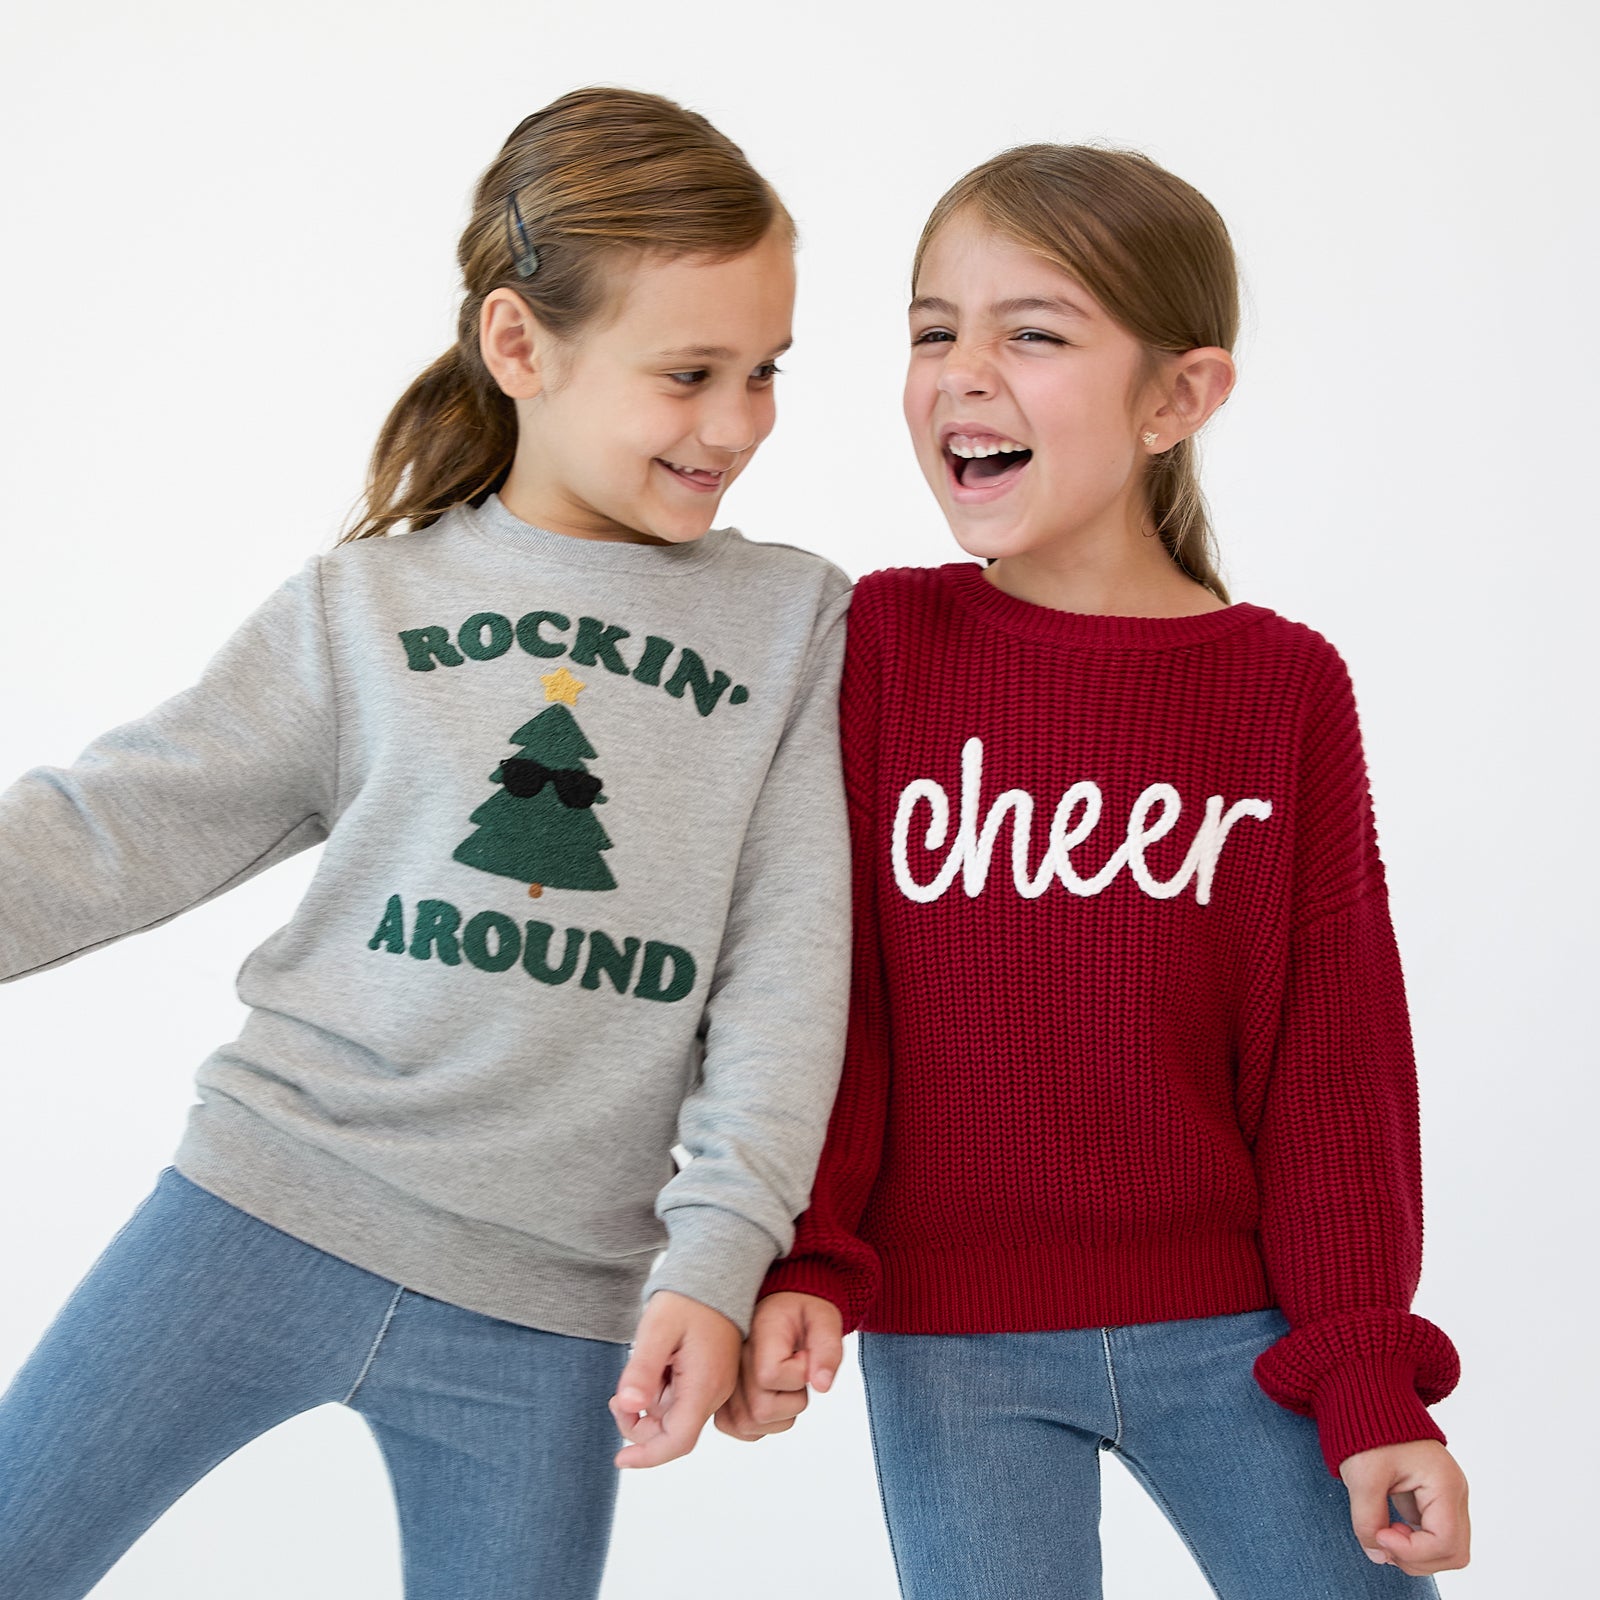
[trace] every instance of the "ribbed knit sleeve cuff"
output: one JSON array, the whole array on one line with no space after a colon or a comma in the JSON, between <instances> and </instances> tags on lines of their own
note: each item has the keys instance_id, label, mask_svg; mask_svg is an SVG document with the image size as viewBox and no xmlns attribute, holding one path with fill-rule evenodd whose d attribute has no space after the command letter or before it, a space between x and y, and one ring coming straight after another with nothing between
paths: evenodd
<instances>
[{"instance_id":1,"label":"ribbed knit sleeve cuff","mask_svg":"<svg viewBox=\"0 0 1600 1600\"><path fill-rule=\"evenodd\" d=\"M754 1303L765 1274L780 1246L765 1229L730 1211L710 1206L678 1206L667 1211L665 1219L669 1234L669 1247L643 1287L642 1300L646 1303L654 1293L666 1290L687 1296L729 1317L747 1337Z\"/></svg>"},{"instance_id":2,"label":"ribbed knit sleeve cuff","mask_svg":"<svg viewBox=\"0 0 1600 1600\"><path fill-rule=\"evenodd\" d=\"M1291 1410L1316 1419L1325 1462L1335 1477L1344 1458L1361 1451L1419 1439L1446 1439L1426 1408L1449 1393L1459 1379L1459 1359L1451 1341L1435 1324L1406 1311L1376 1308L1330 1316L1293 1329L1256 1358L1253 1375L1269 1398Z\"/></svg>"},{"instance_id":3,"label":"ribbed knit sleeve cuff","mask_svg":"<svg viewBox=\"0 0 1600 1600\"><path fill-rule=\"evenodd\" d=\"M872 1295L871 1288L851 1283L850 1279L816 1258L802 1257L795 1259L780 1259L771 1266L759 1291L759 1298L782 1291L812 1295L830 1301L840 1311L843 1334L853 1333L864 1317Z\"/></svg>"},{"instance_id":4,"label":"ribbed knit sleeve cuff","mask_svg":"<svg viewBox=\"0 0 1600 1600\"><path fill-rule=\"evenodd\" d=\"M1337 1477L1343 1459L1366 1450L1423 1439L1445 1442L1445 1436L1417 1393L1414 1364L1401 1360L1376 1360L1342 1367L1326 1375L1316 1388L1312 1405L1324 1459L1330 1473Z\"/></svg>"}]
</instances>

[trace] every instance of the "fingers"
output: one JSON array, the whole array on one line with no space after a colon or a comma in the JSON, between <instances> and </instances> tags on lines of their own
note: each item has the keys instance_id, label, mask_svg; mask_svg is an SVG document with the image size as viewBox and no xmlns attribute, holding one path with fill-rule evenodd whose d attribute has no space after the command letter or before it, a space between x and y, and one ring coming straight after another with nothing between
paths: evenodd
<instances>
[{"instance_id":1,"label":"fingers","mask_svg":"<svg viewBox=\"0 0 1600 1600\"><path fill-rule=\"evenodd\" d=\"M838 1308L820 1297L805 1295L782 1295L763 1303L751 1334L752 1366L755 1387L770 1391L796 1390L809 1385L827 1393L843 1360L842 1322Z\"/></svg>"},{"instance_id":2,"label":"fingers","mask_svg":"<svg viewBox=\"0 0 1600 1600\"><path fill-rule=\"evenodd\" d=\"M809 1312L805 1335L805 1351L807 1358L807 1380L821 1393L827 1393L843 1360L843 1342L840 1317L836 1307L819 1301Z\"/></svg>"},{"instance_id":3,"label":"fingers","mask_svg":"<svg viewBox=\"0 0 1600 1600\"><path fill-rule=\"evenodd\" d=\"M732 1396L716 1411L717 1430L745 1442L756 1442L770 1434L788 1431L809 1403L808 1385L823 1393L831 1386L843 1358L842 1320L839 1309L823 1298L795 1293L782 1293L760 1300L742 1354L739 1379Z\"/></svg>"},{"instance_id":4,"label":"fingers","mask_svg":"<svg viewBox=\"0 0 1600 1600\"><path fill-rule=\"evenodd\" d=\"M706 1423L721 1400L714 1375L702 1363L681 1363L681 1359L665 1392L657 1415L645 1420L655 1423L653 1430L627 1434L631 1441L613 1458L619 1468L655 1467L688 1454L694 1447Z\"/></svg>"},{"instance_id":5,"label":"fingers","mask_svg":"<svg viewBox=\"0 0 1600 1600\"><path fill-rule=\"evenodd\" d=\"M632 1352L608 1407L626 1443L613 1458L619 1468L653 1467L690 1453L710 1416L732 1396L738 1378L741 1346L739 1327L724 1313L693 1299L664 1289L651 1298L639 1322Z\"/></svg>"},{"instance_id":6,"label":"fingers","mask_svg":"<svg viewBox=\"0 0 1600 1600\"><path fill-rule=\"evenodd\" d=\"M1468 1563L1468 1542L1459 1530L1443 1530L1437 1535L1425 1529L1417 1530L1396 1522L1378 1536L1392 1563L1409 1576L1430 1576L1442 1571L1458 1569Z\"/></svg>"},{"instance_id":7,"label":"fingers","mask_svg":"<svg viewBox=\"0 0 1600 1600\"><path fill-rule=\"evenodd\" d=\"M744 1442L759 1442L759 1436L747 1435L742 1429L738 1405L739 1395L737 1389L735 1395L714 1414L713 1424L717 1431Z\"/></svg>"},{"instance_id":8,"label":"fingers","mask_svg":"<svg viewBox=\"0 0 1600 1600\"><path fill-rule=\"evenodd\" d=\"M1395 1505L1409 1521L1411 1510L1404 1502L1412 1501L1419 1520L1411 1526L1394 1522L1375 1536L1393 1563L1409 1576L1426 1576L1466 1566L1470 1558L1470 1521L1467 1508L1465 1480L1438 1488L1423 1486L1413 1493L1395 1494Z\"/></svg>"},{"instance_id":9,"label":"fingers","mask_svg":"<svg viewBox=\"0 0 1600 1600\"><path fill-rule=\"evenodd\" d=\"M758 1442L769 1435L790 1431L799 1411L787 1416L772 1415L767 1407L753 1405L741 1388L715 1415L715 1425L718 1431L743 1442ZM804 1408L805 1399L802 1393L799 1399L800 1410Z\"/></svg>"},{"instance_id":10,"label":"fingers","mask_svg":"<svg viewBox=\"0 0 1600 1600\"><path fill-rule=\"evenodd\" d=\"M771 1391L802 1389L806 1383L806 1360L802 1351L805 1329L804 1320L795 1306L780 1302L769 1310L764 1302L755 1320L745 1348L743 1367L756 1389Z\"/></svg>"},{"instance_id":11,"label":"fingers","mask_svg":"<svg viewBox=\"0 0 1600 1600\"><path fill-rule=\"evenodd\" d=\"M720 1431L746 1442L756 1442L770 1434L788 1431L809 1402L802 1373L797 1388L777 1390L762 1387L754 1380L753 1359L747 1346L745 1366L733 1395L718 1412L717 1426Z\"/></svg>"},{"instance_id":12,"label":"fingers","mask_svg":"<svg viewBox=\"0 0 1600 1600\"><path fill-rule=\"evenodd\" d=\"M608 1405L619 1432L630 1446L641 1446L656 1440L663 1431L666 1412L673 1401L674 1365L682 1340L682 1331L673 1318L647 1311L638 1325L632 1350Z\"/></svg>"},{"instance_id":13,"label":"fingers","mask_svg":"<svg viewBox=\"0 0 1600 1600\"><path fill-rule=\"evenodd\" d=\"M1376 1564L1388 1564L1389 1554L1378 1541L1378 1531L1387 1529L1390 1521L1386 1483L1373 1474L1364 1473L1347 1478L1352 1528L1359 1545Z\"/></svg>"},{"instance_id":14,"label":"fingers","mask_svg":"<svg viewBox=\"0 0 1600 1600\"><path fill-rule=\"evenodd\" d=\"M1340 1473L1349 1491L1352 1526L1358 1542L1373 1562L1394 1565L1409 1576L1426 1576L1467 1565L1471 1551L1466 1479L1446 1450L1434 1441L1417 1441L1360 1453L1341 1462ZM1403 1520L1391 1521L1390 1500Z\"/></svg>"}]
</instances>

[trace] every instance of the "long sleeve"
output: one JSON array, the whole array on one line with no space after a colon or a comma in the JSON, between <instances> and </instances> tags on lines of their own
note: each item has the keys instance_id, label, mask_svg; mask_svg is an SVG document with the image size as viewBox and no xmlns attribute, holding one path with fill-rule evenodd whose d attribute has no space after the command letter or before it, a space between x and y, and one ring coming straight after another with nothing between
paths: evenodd
<instances>
[{"instance_id":1,"label":"long sleeve","mask_svg":"<svg viewBox=\"0 0 1600 1600\"><path fill-rule=\"evenodd\" d=\"M1422 1237L1421 1170L1416 1076L1402 971L1392 929L1353 692L1340 661L1308 719L1302 746L1295 899L1278 1027L1259 1104L1254 1153L1262 1205L1261 1236L1268 1277L1292 1330L1259 1358L1255 1374L1265 1392L1281 1405L1315 1418L1330 1473L1350 1454L1387 1444L1444 1436L1425 1408L1451 1391L1459 1374L1456 1352L1441 1330L1409 1310L1420 1272Z\"/></svg>"},{"instance_id":2,"label":"long sleeve","mask_svg":"<svg viewBox=\"0 0 1600 1600\"><path fill-rule=\"evenodd\" d=\"M0 867L5 889L0 911L0 981L41 970L133 933L158 925L326 837L333 806L336 740L330 657L322 618L318 558L313 558L251 614L211 660L198 682L140 718L100 735L69 768L35 767L0 794Z\"/></svg>"},{"instance_id":3,"label":"long sleeve","mask_svg":"<svg viewBox=\"0 0 1600 1600\"><path fill-rule=\"evenodd\" d=\"M692 1160L660 1190L655 1210L668 1229L669 1247L645 1286L644 1297L669 1289L711 1305L747 1330L758 1286L772 1257L788 1244L817 1159L842 1060L850 940L847 827L840 770L838 694L850 595L847 589L822 605L813 634L803 680L757 799L741 849L730 911L702 1025L703 1055L699 1082L682 1104L677 1135Z\"/></svg>"},{"instance_id":4,"label":"long sleeve","mask_svg":"<svg viewBox=\"0 0 1600 1600\"><path fill-rule=\"evenodd\" d=\"M857 1327L876 1296L879 1274L876 1252L855 1232L879 1168L887 1111L890 1063L887 1000L874 886L879 872L874 846L878 673L875 638L859 616L853 623L847 647L841 708L844 765L852 852L853 943L844 1066L808 1208L797 1221L792 1249L768 1271L761 1294L794 1291L825 1297L839 1307L847 1332Z\"/></svg>"}]
</instances>

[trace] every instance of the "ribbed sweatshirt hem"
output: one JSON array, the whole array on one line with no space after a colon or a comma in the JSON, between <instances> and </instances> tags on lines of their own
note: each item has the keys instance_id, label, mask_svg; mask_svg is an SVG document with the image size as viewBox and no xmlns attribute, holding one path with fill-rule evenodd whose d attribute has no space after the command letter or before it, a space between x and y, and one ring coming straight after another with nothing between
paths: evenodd
<instances>
[{"instance_id":1,"label":"ribbed sweatshirt hem","mask_svg":"<svg viewBox=\"0 0 1600 1600\"><path fill-rule=\"evenodd\" d=\"M214 1094L194 1108L174 1161L178 1171L195 1184L250 1215L318 1249L421 1294L498 1319L541 1330L614 1343L631 1341L638 1318L640 1291L657 1251L621 1260L603 1260L576 1254L536 1237L436 1208L277 1128L236 1101Z\"/></svg>"},{"instance_id":2,"label":"ribbed sweatshirt hem","mask_svg":"<svg viewBox=\"0 0 1600 1600\"><path fill-rule=\"evenodd\" d=\"M911 1250L874 1244L882 1275L878 1294L860 1325L863 1331L917 1333L995 1333L1126 1325L1261 1310L1274 1304L1254 1232L1092 1245L1060 1244L1008 1249L989 1245Z\"/></svg>"}]
</instances>

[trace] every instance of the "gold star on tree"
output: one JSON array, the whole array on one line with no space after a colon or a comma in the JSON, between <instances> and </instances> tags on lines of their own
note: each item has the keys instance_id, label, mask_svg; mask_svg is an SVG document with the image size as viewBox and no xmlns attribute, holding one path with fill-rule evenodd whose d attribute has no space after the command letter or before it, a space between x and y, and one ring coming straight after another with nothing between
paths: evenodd
<instances>
[{"instance_id":1,"label":"gold star on tree","mask_svg":"<svg viewBox=\"0 0 1600 1600\"><path fill-rule=\"evenodd\" d=\"M587 686L563 666L555 672L540 676L548 702L560 702L570 707L576 704L577 696Z\"/></svg>"}]
</instances>

